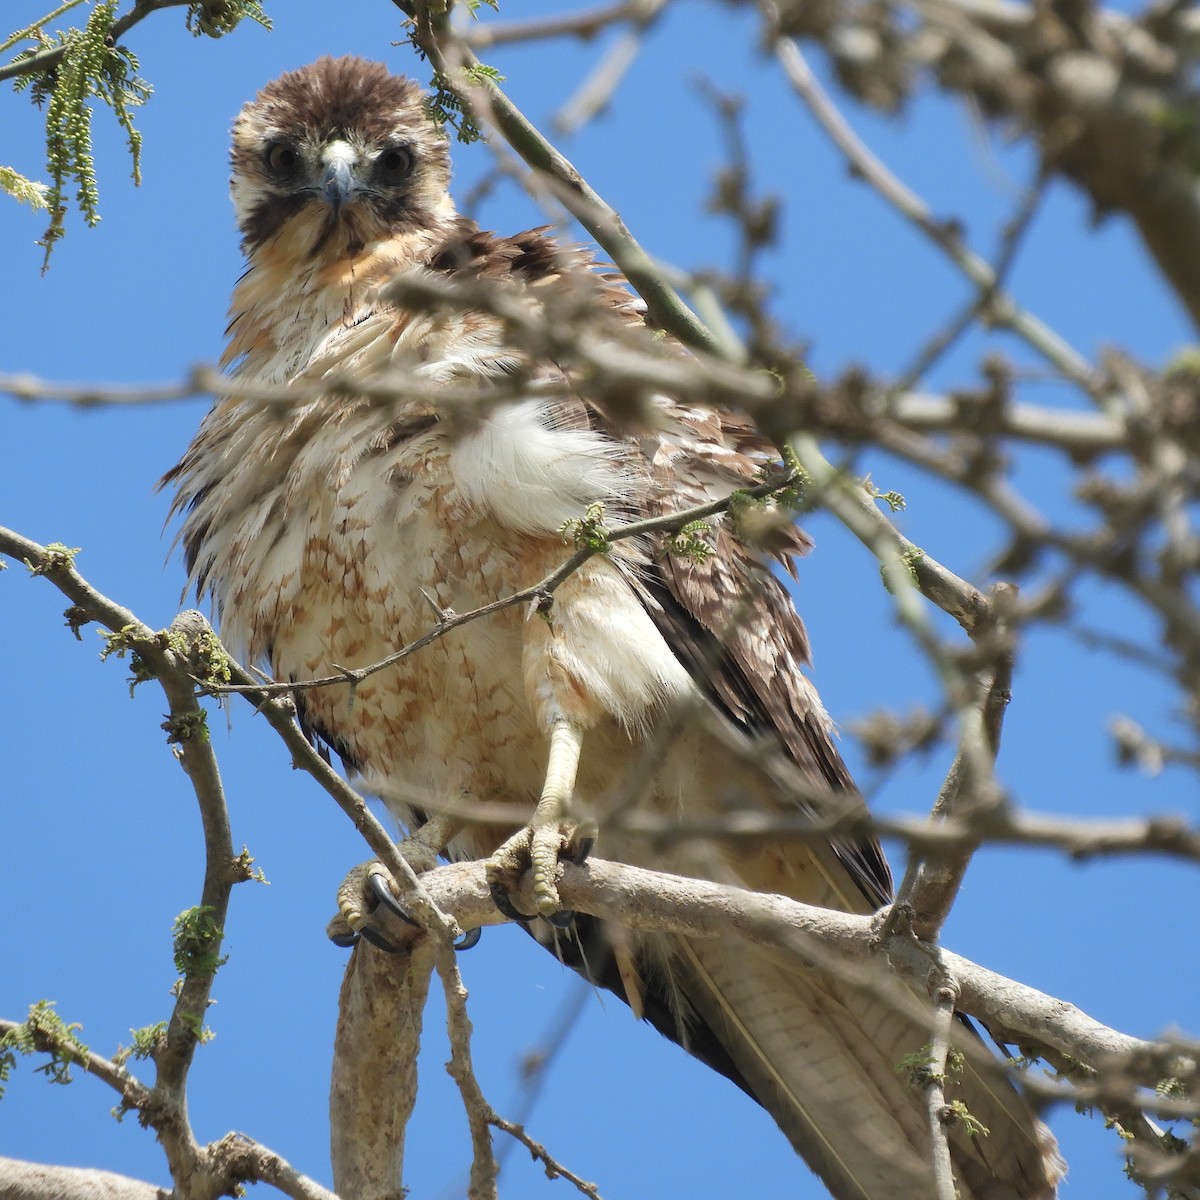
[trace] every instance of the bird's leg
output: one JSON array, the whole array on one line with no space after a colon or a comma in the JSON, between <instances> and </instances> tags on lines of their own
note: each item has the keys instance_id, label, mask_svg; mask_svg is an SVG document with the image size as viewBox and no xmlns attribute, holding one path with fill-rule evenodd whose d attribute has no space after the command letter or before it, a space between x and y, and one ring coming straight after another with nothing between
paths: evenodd
<instances>
[{"instance_id":1,"label":"bird's leg","mask_svg":"<svg viewBox=\"0 0 1200 1200\"><path fill-rule=\"evenodd\" d=\"M583 738L583 729L561 717L551 727L547 770L542 792L531 822L497 849L487 863L487 877L498 907L507 915L516 919L529 919L513 906L508 894L515 886L527 863L532 869L537 914L549 918L559 913L561 906L555 879L559 855L565 845L574 840L575 828L570 822L570 811ZM585 858L591 839L586 838L577 857Z\"/></svg>"},{"instance_id":2,"label":"bird's leg","mask_svg":"<svg viewBox=\"0 0 1200 1200\"><path fill-rule=\"evenodd\" d=\"M564 843L564 824L569 818L583 738L582 730L563 719L552 726L546 779L532 822L530 853L535 897L539 914L546 916L552 915L561 909L556 881L559 852Z\"/></svg>"},{"instance_id":3,"label":"bird's leg","mask_svg":"<svg viewBox=\"0 0 1200 1200\"><path fill-rule=\"evenodd\" d=\"M353 945L361 935L385 949L389 947L373 927L373 913L381 902L404 920L409 919L395 899L395 885L390 874L379 860L371 860L353 867L337 890L338 914L327 924L327 936L336 944L344 946ZM445 816L438 816L430 819L397 845L397 849L417 874L430 870L436 863L438 856L462 827L461 821Z\"/></svg>"}]
</instances>

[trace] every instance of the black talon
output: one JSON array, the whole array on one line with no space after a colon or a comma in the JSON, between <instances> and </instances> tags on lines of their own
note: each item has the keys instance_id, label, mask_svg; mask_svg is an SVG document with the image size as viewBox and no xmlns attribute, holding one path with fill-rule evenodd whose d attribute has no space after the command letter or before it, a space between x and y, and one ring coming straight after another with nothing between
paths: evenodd
<instances>
[{"instance_id":1,"label":"black talon","mask_svg":"<svg viewBox=\"0 0 1200 1200\"><path fill-rule=\"evenodd\" d=\"M402 948L395 945L386 939L379 931L368 925L361 930L361 936L372 945L378 949L389 954L397 954L402 952Z\"/></svg>"},{"instance_id":2,"label":"black talon","mask_svg":"<svg viewBox=\"0 0 1200 1200\"><path fill-rule=\"evenodd\" d=\"M478 944L481 939L482 933L481 928L477 927L465 931L461 939L457 941L453 944L453 949L457 952L463 952L471 949Z\"/></svg>"},{"instance_id":3,"label":"black talon","mask_svg":"<svg viewBox=\"0 0 1200 1200\"><path fill-rule=\"evenodd\" d=\"M523 913L515 907L507 891L501 884L491 883L489 887L492 900L498 910L508 919L521 923L528 923L534 916Z\"/></svg>"},{"instance_id":4,"label":"black talon","mask_svg":"<svg viewBox=\"0 0 1200 1200\"><path fill-rule=\"evenodd\" d=\"M548 923L556 929L565 930L571 927L575 919L576 913L571 910L561 910L545 918Z\"/></svg>"},{"instance_id":5,"label":"black talon","mask_svg":"<svg viewBox=\"0 0 1200 1200\"><path fill-rule=\"evenodd\" d=\"M336 946L346 949L352 948L360 941L360 935L351 931L346 934L330 935L329 940Z\"/></svg>"},{"instance_id":6,"label":"black talon","mask_svg":"<svg viewBox=\"0 0 1200 1200\"><path fill-rule=\"evenodd\" d=\"M412 926L419 927L418 922L414 921L399 903L392 892L387 880L383 875L373 874L369 878L369 888L379 905L384 907L395 916Z\"/></svg>"}]
</instances>

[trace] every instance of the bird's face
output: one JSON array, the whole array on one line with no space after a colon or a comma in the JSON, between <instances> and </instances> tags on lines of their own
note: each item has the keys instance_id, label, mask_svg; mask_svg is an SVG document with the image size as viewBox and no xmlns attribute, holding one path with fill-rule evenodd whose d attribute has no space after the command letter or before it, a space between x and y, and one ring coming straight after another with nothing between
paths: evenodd
<instances>
[{"instance_id":1,"label":"bird's face","mask_svg":"<svg viewBox=\"0 0 1200 1200\"><path fill-rule=\"evenodd\" d=\"M383 65L355 58L324 59L269 83L240 113L234 128L231 193L248 255L281 232L304 240L303 248L310 256L328 248L336 252L435 224L453 212L447 193L449 167L446 137L428 116L419 86L403 77L391 75Z\"/></svg>"}]
</instances>

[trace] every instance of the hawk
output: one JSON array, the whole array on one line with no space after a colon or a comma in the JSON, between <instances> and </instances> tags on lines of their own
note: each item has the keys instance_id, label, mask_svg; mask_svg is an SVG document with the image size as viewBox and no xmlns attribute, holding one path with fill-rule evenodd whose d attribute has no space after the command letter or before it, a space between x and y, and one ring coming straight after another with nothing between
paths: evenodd
<instances>
[{"instance_id":1,"label":"hawk","mask_svg":"<svg viewBox=\"0 0 1200 1200\"><path fill-rule=\"evenodd\" d=\"M231 191L248 267L233 293L225 365L245 392L219 400L170 474L191 583L214 603L223 638L233 651L293 684L379 661L429 632L438 612L466 613L543 580L571 553L563 533L590 517L617 524L722 498L756 483L777 453L743 417L665 394L630 396L614 385L599 396L568 347L573 331L607 354L640 337L668 357L685 351L646 331L642 308L620 281L540 229L498 237L458 215L448 192L449 146L416 84L375 62L329 57L270 82L239 114L233 132ZM808 543L790 521L773 521L769 553L727 517L712 523L707 557L661 532L614 542L558 586L550 604L505 608L462 625L358 684L295 690L300 720L414 831L405 849L426 864L437 854L486 860L503 902L506 883L533 858L542 915L556 912L553 866L575 810L599 814L633 803L684 823L750 809L784 812L860 805L806 667L807 635L769 559L790 567ZM895 1070L929 1035L870 992L729 936L718 941L606 931L582 914L569 930L530 921L544 943L766 1107L801 1156L840 1200L916 1200L933 1194L924 1097ZM874 840L782 841L743 847L687 838L656 846L600 821L604 857L866 914L891 895L889 870ZM1008 1084L967 1069L951 1087L989 1134L950 1133L957 1187L962 1200L1047 1200L1062 1169L1052 1140ZM423 823L439 805L529 811L534 831L443 817ZM552 349L500 315L506 304L542 316ZM796 787L782 790L763 763L785 761Z\"/></svg>"}]
</instances>

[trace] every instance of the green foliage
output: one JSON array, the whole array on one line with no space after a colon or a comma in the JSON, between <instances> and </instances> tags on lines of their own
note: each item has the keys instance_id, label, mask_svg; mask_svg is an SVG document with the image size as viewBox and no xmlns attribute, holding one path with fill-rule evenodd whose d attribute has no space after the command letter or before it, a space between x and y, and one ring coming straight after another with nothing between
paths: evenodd
<instances>
[{"instance_id":1,"label":"green foliage","mask_svg":"<svg viewBox=\"0 0 1200 1200\"><path fill-rule=\"evenodd\" d=\"M955 1100L945 1106L945 1122L959 1124L968 1135L973 1138L988 1136L991 1130L971 1114L963 1101Z\"/></svg>"},{"instance_id":2,"label":"green foliage","mask_svg":"<svg viewBox=\"0 0 1200 1200\"><path fill-rule=\"evenodd\" d=\"M914 546L909 546L902 551L894 561L905 570L914 586L918 585L917 569L924 560L926 554L921 548ZM895 578L889 571L888 566L880 564L880 574L883 585L889 593L893 592L893 585Z\"/></svg>"},{"instance_id":3,"label":"green foliage","mask_svg":"<svg viewBox=\"0 0 1200 1200\"><path fill-rule=\"evenodd\" d=\"M119 1048L112 1060L119 1065L123 1065L131 1058L141 1060L152 1059L165 1042L167 1030L167 1023L163 1021L151 1025L130 1031L133 1040L131 1046Z\"/></svg>"},{"instance_id":4,"label":"green foliage","mask_svg":"<svg viewBox=\"0 0 1200 1200\"><path fill-rule=\"evenodd\" d=\"M860 483L871 499L882 500L892 512L903 511L906 507L906 500L902 494L894 490L884 492L879 489L868 474Z\"/></svg>"},{"instance_id":5,"label":"green foliage","mask_svg":"<svg viewBox=\"0 0 1200 1200\"><path fill-rule=\"evenodd\" d=\"M206 714L201 710L183 713L164 721L161 726L168 734L167 740L168 744L178 744L193 740L202 743L209 742L209 733Z\"/></svg>"},{"instance_id":6,"label":"green foliage","mask_svg":"<svg viewBox=\"0 0 1200 1200\"><path fill-rule=\"evenodd\" d=\"M141 636L137 626L127 625L117 632L100 631L105 644L100 654L101 660L105 661L111 656L123 659L128 653L130 664L129 686L131 698L137 686L156 677L137 649Z\"/></svg>"},{"instance_id":7,"label":"green foliage","mask_svg":"<svg viewBox=\"0 0 1200 1200\"><path fill-rule=\"evenodd\" d=\"M893 1069L898 1073L906 1076L909 1086L914 1089L921 1089L934 1082L941 1082L945 1077L935 1071L931 1043L926 1043L920 1049L902 1057Z\"/></svg>"},{"instance_id":8,"label":"green foliage","mask_svg":"<svg viewBox=\"0 0 1200 1200\"><path fill-rule=\"evenodd\" d=\"M688 523L676 532L665 537L663 545L664 552L672 556L686 559L697 564L704 563L713 555L714 549L711 539L712 529L707 520L697 520Z\"/></svg>"},{"instance_id":9,"label":"green foliage","mask_svg":"<svg viewBox=\"0 0 1200 1200\"><path fill-rule=\"evenodd\" d=\"M1103 1118L1103 1128L1114 1131L1121 1140L1129 1142L1136 1140L1136 1136L1122 1121L1119 1117L1113 1114L1105 1114ZM1090 1114L1091 1110L1090 1106L1082 1110L1077 1103L1077 1111L1082 1111Z\"/></svg>"},{"instance_id":10,"label":"green foliage","mask_svg":"<svg viewBox=\"0 0 1200 1200\"><path fill-rule=\"evenodd\" d=\"M202 687L210 688L228 685L232 677L232 661L214 632L207 629L190 640L178 633L168 634L168 647L188 662L190 673Z\"/></svg>"},{"instance_id":11,"label":"green foliage","mask_svg":"<svg viewBox=\"0 0 1200 1200\"><path fill-rule=\"evenodd\" d=\"M252 880L269 886L269 881L261 868L254 865L255 861L245 845L234 861L234 868L238 879L242 881Z\"/></svg>"},{"instance_id":12,"label":"green foliage","mask_svg":"<svg viewBox=\"0 0 1200 1200\"><path fill-rule=\"evenodd\" d=\"M564 539L573 543L577 549L587 548L599 553L608 553L612 548L609 527L604 523L605 507L603 503L596 503L589 506L584 517L565 521L558 530Z\"/></svg>"},{"instance_id":13,"label":"green foliage","mask_svg":"<svg viewBox=\"0 0 1200 1200\"><path fill-rule=\"evenodd\" d=\"M260 0L200 0L189 5L186 22L187 28L194 36L207 36L215 39L233 31L242 20L249 19L269 31L273 28L271 21L264 11Z\"/></svg>"},{"instance_id":14,"label":"green foliage","mask_svg":"<svg viewBox=\"0 0 1200 1200\"><path fill-rule=\"evenodd\" d=\"M49 189L47 185L39 181L29 179L12 168L0 165L0 190L35 209L40 210L47 208Z\"/></svg>"},{"instance_id":15,"label":"green foliage","mask_svg":"<svg viewBox=\"0 0 1200 1200\"><path fill-rule=\"evenodd\" d=\"M1037 1046L1023 1044L1018 1047L1019 1053L1010 1056L1008 1060L1008 1066L1015 1071L1026 1071L1044 1061L1043 1055Z\"/></svg>"},{"instance_id":16,"label":"green foliage","mask_svg":"<svg viewBox=\"0 0 1200 1200\"><path fill-rule=\"evenodd\" d=\"M776 490L773 494L774 502L797 511L807 507L809 494L812 487L812 479L790 444L785 444L782 451L783 465L789 475L786 485Z\"/></svg>"},{"instance_id":17,"label":"green foliage","mask_svg":"<svg viewBox=\"0 0 1200 1200\"><path fill-rule=\"evenodd\" d=\"M77 1031L83 1027L77 1024L66 1024L54 1010L54 1002L40 1001L30 1007L26 1020L0 1037L0 1094L16 1063L16 1054L29 1055L36 1052L49 1055L48 1061L35 1069L53 1083L66 1084L71 1082L70 1067L87 1062L88 1047L78 1038Z\"/></svg>"},{"instance_id":18,"label":"green foliage","mask_svg":"<svg viewBox=\"0 0 1200 1200\"><path fill-rule=\"evenodd\" d=\"M212 906L198 906L182 911L173 922L174 960L176 968L181 975L188 977L212 977L226 960L219 952L224 933L214 919Z\"/></svg>"},{"instance_id":19,"label":"green foliage","mask_svg":"<svg viewBox=\"0 0 1200 1200\"><path fill-rule=\"evenodd\" d=\"M935 1071L932 1044L927 1043L919 1049L903 1057L895 1067L896 1072L907 1076L910 1088L925 1088L934 1083L944 1084L947 1076L961 1073L965 1061L961 1051L950 1049L947 1054L945 1074Z\"/></svg>"},{"instance_id":20,"label":"green foliage","mask_svg":"<svg viewBox=\"0 0 1200 1200\"><path fill-rule=\"evenodd\" d=\"M460 96L442 75L436 73L431 83L436 91L428 103L428 110L432 119L441 125L448 125L455 130L457 139L460 143L469 144L482 139L482 132L470 111L464 107ZM464 69L464 74L476 85L482 87L503 82L504 77L493 67L480 63Z\"/></svg>"},{"instance_id":21,"label":"green foliage","mask_svg":"<svg viewBox=\"0 0 1200 1200\"><path fill-rule=\"evenodd\" d=\"M48 544L45 548L46 552L42 562L36 565L28 564L31 575L35 577L52 573L63 568L72 566L76 555L80 552L80 548L71 548L62 543L55 542Z\"/></svg>"},{"instance_id":22,"label":"green foliage","mask_svg":"<svg viewBox=\"0 0 1200 1200\"><path fill-rule=\"evenodd\" d=\"M135 184L140 182L141 134L133 127L131 110L145 102L152 89L137 74L139 63L133 52L113 42L112 29L116 14L116 0L97 0L83 29L73 28L47 36L41 27L45 21L29 28L28 37L36 46L17 55L16 63L52 48L59 52L55 65L21 74L13 82L17 91L28 90L35 105L46 108L47 168L52 181L45 199L51 221L39 244L45 249L43 270L47 268L54 244L64 235L68 187L74 183L76 204L89 227L99 222L99 196L91 141L92 99L98 99L111 108L127 136Z\"/></svg>"},{"instance_id":23,"label":"green foliage","mask_svg":"<svg viewBox=\"0 0 1200 1200\"><path fill-rule=\"evenodd\" d=\"M1191 346L1183 349L1176 353L1168 363L1164 372L1164 376L1168 381L1195 382L1200 379L1200 347Z\"/></svg>"},{"instance_id":24,"label":"green foliage","mask_svg":"<svg viewBox=\"0 0 1200 1200\"><path fill-rule=\"evenodd\" d=\"M789 448L785 448L782 464L778 462L766 464L759 470L759 483L755 489L737 489L729 496L727 513L730 525L749 545L768 553L786 552L794 535L794 513L808 506L812 481Z\"/></svg>"},{"instance_id":25,"label":"green foliage","mask_svg":"<svg viewBox=\"0 0 1200 1200\"><path fill-rule=\"evenodd\" d=\"M213 1040L216 1035L210 1028L203 1025L202 1019L198 1014L180 1010L177 1014L178 1020L199 1045L203 1045Z\"/></svg>"}]
</instances>

